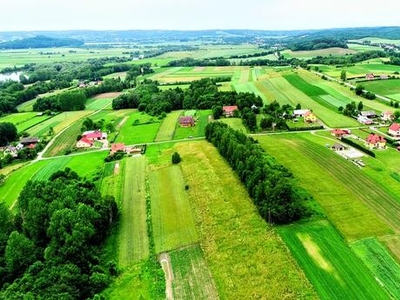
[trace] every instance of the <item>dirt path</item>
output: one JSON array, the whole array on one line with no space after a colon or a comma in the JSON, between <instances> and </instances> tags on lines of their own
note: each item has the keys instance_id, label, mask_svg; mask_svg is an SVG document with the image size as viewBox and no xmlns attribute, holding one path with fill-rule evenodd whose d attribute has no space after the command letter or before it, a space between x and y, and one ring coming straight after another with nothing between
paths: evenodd
<instances>
[{"instance_id":1,"label":"dirt path","mask_svg":"<svg viewBox=\"0 0 400 300\"><path fill-rule=\"evenodd\" d=\"M160 263L165 274L166 282L166 299L168 300L172 300L174 299L172 286L172 282L174 278L173 273L172 267L169 254L167 253L161 253L159 258L160 262Z\"/></svg>"},{"instance_id":2,"label":"dirt path","mask_svg":"<svg viewBox=\"0 0 400 300\"><path fill-rule=\"evenodd\" d=\"M125 116L119 123L116 127L116 130L119 131L120 129L124 124L129 117L127 116Z\"/></svg>"}]
</instances>

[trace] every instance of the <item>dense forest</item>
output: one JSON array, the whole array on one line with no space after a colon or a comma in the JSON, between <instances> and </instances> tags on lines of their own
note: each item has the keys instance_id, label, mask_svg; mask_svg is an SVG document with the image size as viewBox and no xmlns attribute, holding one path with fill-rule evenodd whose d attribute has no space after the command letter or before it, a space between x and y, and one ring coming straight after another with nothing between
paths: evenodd
<instances>
[{"instance_id":1,"label":"dense forest","mask_svg":"<svg viewBox=\"0 0 400 300\"><path fill-rule=\"evenodd\" d=\"M109 284L111 277L117 274L116 264L112 261L100 261L103 242L118 218L118 209L113 197L108 196L102 197L93 182L87 181L81 178L74 172L68 168L63 171L59 171L53 174L48 181L29 181L25 186L18 199L16 216L4 204L0 202L0 299L84 299L92 297L103 289Z\"/></svg>"},{"instance_id":2,"label":"dense forest","mask_svg":"<svg viewBox=\"0 0 400 300\"><path fill-rule=\"evenodd\" d=\"M262 107L263 103L261 98L251 93L223 92L218 91L217 79L207 78L192 82L187 90L183 90L179 87L163 91L159 89L157 83L152 81L146 81L146 83L140 85L135 89L114 99L112 105L113 109L136 108L151 115L161 115L169 112L173 110L186 109L210 109L215 106L232 105L237 105L240 110L246 107L250 107L254 105Z\"/></svg>"},{"instance_id":3,"label":"dense forest","mask_svg":"<svg viewBox=\"0 0 400 300\"><path fill-rule=\"evenodd\" d=\"M53 38L41 35L33 37L31 37L0 43L0 49L19 49L40 48L67 47L78 47L83 46L84 42L82 40L67 38Z\"/></svg>"},{"instance_id":4,"label":"dense forest","mask_svg":"<svg viewBox=\"0 0 400 300\"><path fill-rule=\"evenodd\" d=\"M267 222L280 224L289 223L298 219L305 213L305 209L302 207L299 196L295 192L292 173L286 168L278 163L269 155L250 137L240 132L233 129L224 123L218 122L208 123L206 130L206 138L209 142L213 143L220 153L226 160L242 181L260 214Z\"/></svg>"},{"instance_id":5,"label":"dense forest","mask_svg":"<svg viewBox=\"0 0 400 300\"><path fill-rule=\"evenodd\" d=\"M347 45L347 40L344 39L342 40L331 38L326 38L310 39L305 38L304 40L300 40L295 42L288 47L293 51L313 50L324 49L333 47L348 48Z\"/></svg>"}]
</instances>

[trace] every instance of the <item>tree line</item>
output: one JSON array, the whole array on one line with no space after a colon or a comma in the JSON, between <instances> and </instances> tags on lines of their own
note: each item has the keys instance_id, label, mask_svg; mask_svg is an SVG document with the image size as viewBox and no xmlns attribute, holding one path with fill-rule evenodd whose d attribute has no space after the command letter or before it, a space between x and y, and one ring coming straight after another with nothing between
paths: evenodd
<instances>
[{"instance_id":1,"label":"tree line","mask_svg":"<svg viewBox=\"0 0 400 300\"><path fill-rule=\"evenodd\" d=\"M305 214L306 210L301 204L301 200L295 189L292 173L286 168L279 164L258 145L254 139L238 131L234 130L225 123L218 122L214 122L207 125L205 130L206 134L206 139L214 145L236 173L245 186L257 209L262 218L271 223L283 224L292 222L299 219Z\"/></svg>"},{"instance_id":2,"label":"tree line","mask_svg":"<svg viewBox=\"0 0 400 300\"><path fill-rule=\"evenodd\" d=\"M262 99L252 93L222 92L218 90L218 86L215 79L205 78L200 80L192 82L188 89L184 90L178 87L173 89L164 90L160 90L156 82L148 80L143 84L140 85L135 89L114 99L112 103L113 109L136 108L140 111L143 111L151 115L162 115L173 110L188 109L211 109L215 106L238 105L239 109L246 107L251 107L253 104L262 106Z\"/></svg>"},{"instance_id":3,"label":"tree line","mask_svg":"<svg viewBox=\"0 0 400 300\"><path fill-rule=\"evenodd\" d=\"M93 182L84 180L71 170L67 168L53 174L48 181L28 181L18 198L16 216L2 202L0 205L0 299L87 299L104 289L118 272L114 261L102 261L100 257L103 244L108 234L117 220L118 214L117 205L113 197L109 196L102 197Z\"/></svg>"},{"instance_id":4,"label":"tree line","mask_svg":"<svg viewBox=\"0 0 400 300\"><path fill-rule=\"evenodd\" d=\"M41 35L38 36L21 39L0 43L0 49L20 49L41 48L64 47L79 47L84 45L84 41L76 39L68 38L53 38Z\"/></svg>"},{"instance_id":5,"label":"tree line","mask_svg":"<svg viewBox=\"0 0 400 300\"><path fill-rule=\"evenodd\" d=\"M289 46L292 51L301 51L316 50L329 48L336 47L344 48L348 48L346 39L340 39L325 37L319 37L321 38L305 39L295 40L295 42L294 42Z\"/></svg>"}]
</instances>

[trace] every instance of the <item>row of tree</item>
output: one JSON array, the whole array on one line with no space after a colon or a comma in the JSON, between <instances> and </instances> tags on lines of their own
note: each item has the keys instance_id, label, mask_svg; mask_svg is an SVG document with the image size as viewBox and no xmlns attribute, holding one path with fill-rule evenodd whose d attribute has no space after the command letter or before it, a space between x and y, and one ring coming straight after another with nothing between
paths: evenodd
<instances>
[{"instance_id":1,"label":"row of tree","mask_svg":"<svg viewBox=\"0 0 400 300\"><path fill-rule=\"evenodd\" d=\"M112 105L113 109L136 108L151 115L160 115L174 110L185 109L210 109L216 106L233 105L237 105L240 110L246 107L250 107L254 105L262 107L262 98L251 93L224 92L218 91L218 86L215 79L205 78L200 80L192 82L188 89L184 90L178 87L174 89L164 90L160 90L156 82L150 81L140 85L135 89L114 99Z\"/></svg>"},{"instance_id":2,"label":"row of tree","mask_svg":"<svg viewBox=\"0 0 400 300\"><path fill-rule=\"evenodd\" d=\"M85 299L90 298L108 285L112 276L116 275L117 271L115 261L104 262L100 260L101 249L107 235L117 220L118 214L118 209L113 197L109 196L102 197L93 182L85 181L74 172L68 169L54 173L48 181L29 181L25 186L18 199L17 213L15 217L4 204L0 202L0 299Z\"/></svg>"},{"instance_id":3,"label":"row of tree","mask_svg":"<svg viewBox=\"0 0 400 300\"><path fill-rule=\"evenodd\" d=\"M295 191L292 173L286 168L279 164L258 145L255 140L221 122L214 122L207 125L206 130L206 139L210 142L214 144L220 153L226 160L242 181L262 217L268 222L281 224L291 222L297 220L305 213L305 209L301 204L300 198Z\"/></svg>"}]
</instances>

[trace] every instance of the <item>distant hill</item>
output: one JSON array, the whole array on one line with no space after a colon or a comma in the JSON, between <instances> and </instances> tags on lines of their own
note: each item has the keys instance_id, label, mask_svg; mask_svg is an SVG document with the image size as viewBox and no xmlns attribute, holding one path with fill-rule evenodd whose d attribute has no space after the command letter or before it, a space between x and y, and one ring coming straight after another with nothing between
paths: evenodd
<instances>
[{"instance_id":1,"label":"distant hill","mask_svg":"<svg viewBox=\"0 0 400 300\"><path fill-rule=\"evenodd\" d=\"M81 46L85 43L81 40L68 38L55 38L39 35L40 36L31 37L0 43L0 49L17 49L40 48L65 47L63 46L74 47Z\"/></svg>"}]
</instances>

